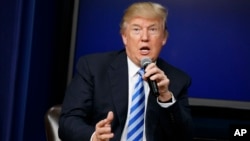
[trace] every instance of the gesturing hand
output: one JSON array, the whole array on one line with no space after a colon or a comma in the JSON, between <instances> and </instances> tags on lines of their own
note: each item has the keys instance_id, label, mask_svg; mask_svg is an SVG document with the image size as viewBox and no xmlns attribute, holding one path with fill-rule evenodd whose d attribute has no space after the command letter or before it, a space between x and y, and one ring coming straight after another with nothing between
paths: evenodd
<instances>
[{"instance_id":1,"label":"gesturing hand","mask_svg":"<svg viewBox=\"0 0 250 141\"><path fill-rule=\"evenodd\" d=\"M111 123L114 117L113 113L114 112L110 111L105 119L104 119L100 121L96 124L95 133L93 140L94 141L109 141L110 138L113 138L114 134L111 131Z\"/></svg>"}]
</instances>

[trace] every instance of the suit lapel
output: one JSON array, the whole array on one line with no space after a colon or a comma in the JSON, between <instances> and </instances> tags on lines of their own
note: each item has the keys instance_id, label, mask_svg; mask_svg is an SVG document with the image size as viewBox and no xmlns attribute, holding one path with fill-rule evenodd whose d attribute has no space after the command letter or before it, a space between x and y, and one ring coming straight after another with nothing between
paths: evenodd
<instances>
[{"instance_id":1,"label":"suit lapel","mask_svg":"<svg viewBox=\"0 0 250 141\"><path fill-rule=\"evenodd\" d=\"M117 114L118 119L121 125L124 125L126 120L127 111L128 105L128 74L127 57L125 52L124 51L118 55L117 58L114 59L109 70L109 75L111 86L111 90L113 103L115 108L115 114Z\"/></svg>"}]
</instances>

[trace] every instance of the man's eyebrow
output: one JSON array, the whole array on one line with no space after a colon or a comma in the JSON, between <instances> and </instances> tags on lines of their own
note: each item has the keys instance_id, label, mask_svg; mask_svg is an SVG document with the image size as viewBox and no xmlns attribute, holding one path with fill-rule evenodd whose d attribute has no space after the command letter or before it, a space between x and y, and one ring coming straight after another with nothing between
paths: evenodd
<instances>
[{"instance_id":1,"label":"man's eyebrow","mask_svg":"<svg viewBox=\"0 0 250 141\"><path fill-rule=\"evenodd\" d=\"M136 26L141 27L139 24L132 24L132 26Z\"/></svg>"},{"instance_id":2,"label":"man's eyebrow","mask_svg":"<svg viewBox=\"0 0 250 141\"><path fill-rule=\"evenodd\" d=\"M153 27L158 25L154 23L154 24L148 26L147 28ZM133 24L130 26L134 26L141 27L139 24Z\"/></svg>"},{"instance_id":3,"label":"man's eyebrow","mask_svg":"<svg viewBox=\"0 0 250 141\"><path fill-rule=\"evenodd\" d=\"M157 27L157 25L155 24L151 24L153 25L148 26L148 28L153 27Z\"/></svg>"}]
</instances>

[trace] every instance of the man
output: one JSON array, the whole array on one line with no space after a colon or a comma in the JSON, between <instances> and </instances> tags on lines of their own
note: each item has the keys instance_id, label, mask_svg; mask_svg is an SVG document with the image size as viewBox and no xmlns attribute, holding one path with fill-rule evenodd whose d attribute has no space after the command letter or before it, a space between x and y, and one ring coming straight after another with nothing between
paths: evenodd
<instances>
[{"instance_id":1,"label":"man","mask_svg":"<svg viewBox=\"0 0 250 141\"><path fill-rule=\"evenodd\" d=\"M69 141L105 141L109 140L120 141L130 140L157 141L187 140L191 139L192 124L189 108L187 92L191 82L190 77L180 70L167 63L158 57L162 48L165 44L167 40L168 34L166 27L167 10L160 4L149 2L140 2L132 4L126 11L121 23L121 34L125 49L121 51L95 54L85 56L80 59L77 65L77 72L67 90L62 107L62 111L59 123L59 135L62 140ZM137 72L141 69L141 60L146 57L153 61L145 67L145 72L142 77L144 81L141 83L143 98L142 116L140 131L137 135L127 135L137 132L137 128L130 132L130 125L131 109L134 86L140 77ZM153 95L147 81L155 81L157 85L159 96Z\"/></svg>"}]
</instances>

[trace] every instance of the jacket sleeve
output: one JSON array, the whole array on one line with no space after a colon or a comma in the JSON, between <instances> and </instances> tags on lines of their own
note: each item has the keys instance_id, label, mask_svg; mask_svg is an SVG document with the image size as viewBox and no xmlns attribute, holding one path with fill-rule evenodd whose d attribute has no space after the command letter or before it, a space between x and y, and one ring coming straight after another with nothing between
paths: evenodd
<instances>
[{"instance_id":1,"label":"jacket sleeve","mask_svg":"<svg viewBox=\"0 0 250 141\"><path fill-rule=\"evenodd\" d=\"M77 66L77 71L75 75L67 89L66 92L62 106L62 110L61 115L59 121L59 136L62 140L69 141L85 141L90 140L91 136L93 133L95 129L95 125L92 124L90 118L91 120L92 110L91 106L92 104L92 97L93 85L92 76L90 70L89 70L87 61L83 58L81 58L78 63Z\"/></svg>"},{"instance_id":2,"label":"jacket sleeve","mask_svg":"<svg viewBox=\"0 0 250 141\"><path fill-rule=\"evenodd\" d=\"M148 115L147 119L151 119L147 126L152 128L146 129L156 129L154 130L150 130L154 132L147 132L148 136L151 140L163 141L168 140L178 140L187 141L192 140L193 134L193 127L191 113L188 100L188 90L191 84L191 78L185 73L169 65L164 65L168 67L162 67L165 73L170 80L169 90L173 93L176 100L176 102L172 105L171 106L166 108L159 106L159 104L155 102L155 98L151 96L149 98L150 102L150 108L148 105ZM151 139L152 135L154 137Z\"/></svg>"},{"instance_id":3,"label":"jacket sleeve","mask_svg":"<svg viewBox=\"0 0 250 141\"><path fill-rule=\"evenodd\" d=\"M174 88L176 87L172 87L172 90L174 94L177 102L170 107L166 109L161 109L166 111L162 112L162 113L166 113L165 114L161 120L162 121L167 120L168 124L171 128L172 132L171 138L175 140L179 140L188 141L192 139L193 133L193 127L191 113L188 101L188 89L191 83L191 80L188 76L184 77L178 81L172 83L174 83L178 82L178 83L174 85L180 87L177 89ZM162 127L165 128L170 128L168 127Z\"/></svg>"}]
</instances>

